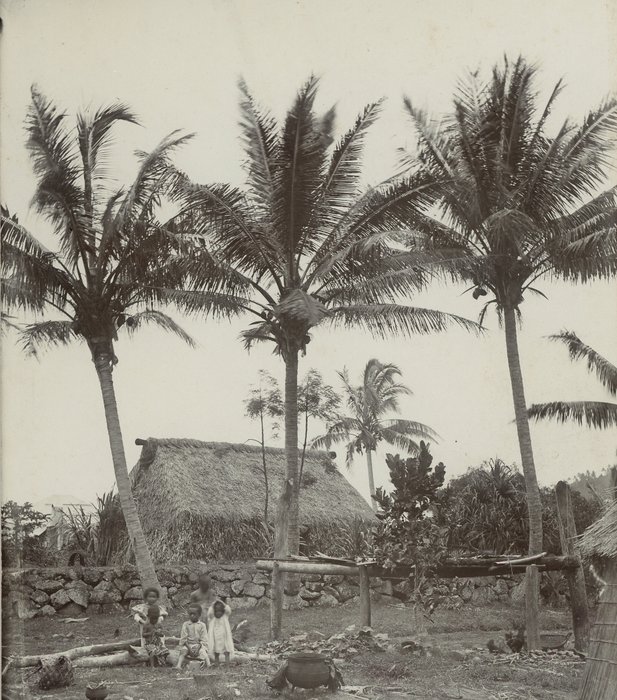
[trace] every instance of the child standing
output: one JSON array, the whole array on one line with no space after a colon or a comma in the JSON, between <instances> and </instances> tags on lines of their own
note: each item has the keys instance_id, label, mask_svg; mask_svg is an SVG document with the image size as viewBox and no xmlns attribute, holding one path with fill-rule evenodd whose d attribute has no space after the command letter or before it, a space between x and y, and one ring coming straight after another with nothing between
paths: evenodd
<instances>
[{"instance_id":1,"label":"child standing","mask_svg":"<svg viewBox=\"0 0 617 700\"><path fill-rule=\"evenodd\" d=\"M224 655L225 662L229 662L234 651L234 647L230 623L231 608L220 600L216 600L208 611L208 644L210 652L214 656L214 660L218 665L220 658L220 654Z\"/></svg>"},{"instance_id":2,"label":"child standing","mask_svg":"<svg viewBox=\"0 0 617 700\"><path fill-rule=\"evenodd\" d=\"M197 604L201 606L204 616L214 602L217 598L216 593L212 590L210 576L206 573L202 573L198 579L198 589L192 592L190 597L191 603ZM202 618L203 622L207 622L207 619Z\"/></svg>"},{"instance_id":3,"label":"child standing","mask_svg":"<svg viewBox=\"0 0 617 700\"><path fill-rule=\"evenodd\" d=\"M202 615L202 609L200 605L196 604L191 604L188 611L189 617L189 621L185 621L182 626L179 645L179 659L176 668L181 669L186 659L192 659L201 661L201 668L210 666L210 662L208 654L208 634L206 624L200 619Z\"/></svg>"}]
</instances>

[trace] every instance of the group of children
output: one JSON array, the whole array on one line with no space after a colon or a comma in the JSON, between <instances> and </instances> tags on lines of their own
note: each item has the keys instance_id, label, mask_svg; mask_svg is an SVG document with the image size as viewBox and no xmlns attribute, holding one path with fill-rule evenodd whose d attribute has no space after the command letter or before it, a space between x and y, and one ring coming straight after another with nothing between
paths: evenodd
<instances>
[{"instance_id":1,"label":"group of children","mask_svg":"<svg viewBox=\"0 0 617 700\"><path fill-rule=\"evenodd\" d=\"M230 623L231 608L211 590L209 577L205 574L199 577L199 588L191 594L191 600L188 610L188 620L183 623L181 630L177 668L181 669L187 660L198 660L203 668L211 665L211 656L215 664L219 663L222 655L225 662L229 662L234 651L234 647ZM147 653L152 666L165 666L169 651L166 646L163 625L167 612L163 606L159 604L159 591L155 588L147 588L144 592L144 602L133 607L134 619L140 626L141 644Z\"/></svg>"}]
</instances>

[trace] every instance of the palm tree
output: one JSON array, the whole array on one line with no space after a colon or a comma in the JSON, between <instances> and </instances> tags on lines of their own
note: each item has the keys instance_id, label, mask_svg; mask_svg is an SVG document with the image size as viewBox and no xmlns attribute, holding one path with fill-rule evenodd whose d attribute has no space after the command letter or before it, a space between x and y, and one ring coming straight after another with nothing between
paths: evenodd
<instances>
[{"instance_id":1,"label":"palm tree","mask_svg":"<svg viewBox=\"0 0 617 700\"><path fill-rule=\"evenodd\" d=\"M569 402L557 401L543 404L533 404L528 411L529 418L538 419L554 419L560 422L573 421L581 425L585 423L588 427L602 429L617 426L617 403L594 401L581 401ZM558 334L549 336L550 340L562 342L567 346L570 357L573 361L580 360L586 360L588 370L595 373L602 384L609 392L613 396L617 397L617 367L611 363L590 347L582 342L574 332L564 331Z\"/></svg>"},{"instance_id":2,"label":"palm tree","mask_svg":"<svg viewBox=\"0 0 617 700\"><path fill-rule=\"evenodd\" d=\"M113 348L120 326L133 333L145 324L155 324L191 343L190 337L168 316L152 306L164 297L164 288L178 284L178 273L166 258L177 248L170 223L159 222L155 213L163 195L172 194L177 176L170 166L170 153L189 138L175 133L163 140L151 153L140 153L138 174L129 188L112 191L106 164L113 128L120 122L137 123L135 118L125 105L115 104L77 116L76 130L72 130L54 104L33 87L31 103L26 120L27 140L37 181L32 205L52 226L59 243L59 251L50 251L3 209L1 218L2 278L6 305L25 311L50 313L50 318L28 324L21 332L21 342L27 354L36 354L40 347L64 345L80 340L87 344L100 384L117 487L139 574L143 586L159 585L131 491L112 375L113 366L118 362Z\"/></svg>"},{"instance_id":3,"label":"palm tree","mask_svg":"<svg viewBox=\"0 0 617 700\"><path fill-rule=\"evenodd\" d=\"M367 362L364 370L362 384L358 386L352 385L347 370L339 373L351 415L339 417L329 428L326 434L314 440L311 446L328 448L334 443L347 442L346 457L346 466L351 467L355 453L365 453L366 457L372 508L377 511L377 504L374 499L375 491L372 456L379 442L383 441L413 455L418 454L420 448L414 438L429 439L436 439L437 435L431 428L421 423L403 419L385 417L389 413L399 413L399 398L412 393L408 387L398 381L402 371L395 365L390 363L385 364L374 358Z\"/></svg>"},{"instance_id":4,"label":"palm tree","mask_svg":"<svg viewBox=\"0 0 617 700\"><path fill-rule=\"evenodd\" d=\"M297 553L299 542L298 519L298 358L306 352L311 330L319 325L355 326L382 337L394 332L421 333L444 330L454 322L467 329L477 327L470 321L433 310L413 307L400 302L424 286L431 275L419 265L428 256L418 253L414 267L408 259L391 259L391 232L408 227L416 211L430 206L437 188L434 177L413 176L366 190L361 185L361 155L366 132L376 119L381 103L368 104L351 129L333 146L334 109L319 116L314 108L318 80L310 78L298 93L281 126L257 106L245 86L241 85L241 124L246 156L247 188L240 188L225 184L198 185L186 182L186 230L207 243L202 252L197 248L191 256L191 287L176 299L188 309L198 310L202 293L204 309L210 309L214 292L228 300L230 309L242 309L256 320L243 335L247 347L258 341L269 341L285 363L285 433L286 471L290 503L280 506L289 513L288 537L282 539L290 553ZM213 291L208 271L214 258L215 264L228 267L227 285L237 284L237 293L218 287Z\"/></svg>"},{"instance_id":5,"label":"palm tree","mask_svg":"<svg viewBox=\"0 0 617 700\"><path fill-rule=\"evenodd\" d=\"M413 175L431 176L445 182L438 208L417 225L431 245L467 256L466 262L455 261L460 275L471 283L475 300L491 295L481 314L481 321L490 303L495 305L505 328L506 350L529 514L529 553L540 553L542 546L542 511L531 440L517 337L517 317L526 292L543 294L532 285L539 278L549 276L584 280L616 270L617 249L614 231L617 194L615 187L599 194L596 189L604 183L617 122L617 100L610 99L588 114L579 126L567 120L552 137L547 131L547 121L563 85L557 83L545 105L540 105L534 85L536 69L521 58L494 68L491 78L484 84L474 72L458 86L452 111L441 125L406 100L405 104L418 136L419 152L405 160Z\"/></svg>"}]
</instances>

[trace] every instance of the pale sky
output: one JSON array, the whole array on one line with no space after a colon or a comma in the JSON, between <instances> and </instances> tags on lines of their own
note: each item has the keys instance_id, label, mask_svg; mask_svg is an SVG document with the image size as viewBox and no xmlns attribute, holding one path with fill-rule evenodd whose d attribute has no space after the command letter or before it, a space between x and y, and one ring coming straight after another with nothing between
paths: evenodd
<instances>
[{"instance_id":1,"label":"pale sky","mask_svg":"<svg viewBox=\"0 0 617 700\"><path fill-rule=\"evenodd\" d=\"M466 68L488 68L505 53L524 55L542 66L539 88L545 92L563 75L567 84L554 120L581 116L617 87L617 7L609 1L538 0L387 0L368 2L361 0L198 0L4 0L1 75L2 202L50 246L49 226L27 211L35 185L24 144L23 122L32 82L72 115L80 107L120 100L131 105L145 127L122 126L118 131L117 170L120 179L129 179L135 167L133 150L152 148L164 135L179 127L198 135L178 156L177 163L196 180L242 182L237 80L242 75L259 101L281 117L301 84L312 72L322 76L319 107L338 106L338 129L345 130L365 104L385 95L388 100L381 119L372 131L366 153L366 180L373 184L392 172L398 147L412 144L413 136L402 110L402 95L435 112L447 108L456 80ZM430 424L443 438L431 451L453 476L496 455L509 462L519 461L503 335L492 316L484 339L456 330L440 335L378 341L361 333L316 329L300 372L316 366L332 384L343 365L357 378L370 357L398 364L414 394L403 402L402 416ZM98 383L85 346L48 351L39 361L24 358L10 335L3 342L3 499L39 501L56 492L90 500L113 485L113 474ZM118 344L119 363L114 374L129 464L137 460L136 437L179 437L238 442L257 436L256 426L244 417L243 400L262 367L283 379L283 365L265 346L247 354L237 338L245 321L223 324L184 320L184 326L200 343L195 351L154 329ZM565 349L548 342L544 337L567 327L613 361L617 360L616 287L614 282L580 286L541 283L550 300L532 297L524 302L520 347L528 401L608 398L593 376L568 360ZM543 485L615 462L616 433L549 424L532 425L538 475ZM434 287L415 299L413 303L476 318L480 305L453 287ZM359 459L347 477L365 496L368 492L364 463ZM381 457L375 463L377 485L387 483L387 470Z\"/></svg>"}]
</instances>

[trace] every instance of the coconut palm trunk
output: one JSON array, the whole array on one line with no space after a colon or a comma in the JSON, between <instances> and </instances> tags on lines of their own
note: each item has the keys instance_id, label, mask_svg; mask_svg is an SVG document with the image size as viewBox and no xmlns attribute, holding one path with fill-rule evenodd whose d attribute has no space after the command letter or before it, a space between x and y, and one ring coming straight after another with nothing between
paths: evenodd
<instances>
[{"instance_id":1,"label":"coconut palm trunk","mask_svg":"<svg viewBox=\"0 0 617 700\"><path fill-rule=\"evenodd\" d=\"M160 590L159 583L140 522L130 483L113 381L111 359L108 353L95 353L93 359L99 380L103 401L108 434L117 488L121 505L133 551L138 572L142 587L155 587Z\"/></svg>"},{"instance_id":2,"label":"coconut palm trunk","mask_svg":"<svg viewBox=\"0 0 617 700\"><path fill-rule=\"evenodd\" d=\"M536 554L541 552L543 543L542 522L542 509L531 440L520 360L519 355L515 312L513 308L507 307L503 310L505 331L506 347L516 422L521 459L526 489L529 525L529 554Z\"/></svg>"},{"instance_id":3,"label":"coconut palm trunk","mask_svg":"<svg viewBox=\"0 0 617 700\"><path fill-rule=\"evenodd\" d=\"M288 529L288 553L296 555L299 553L299 505L298 446L298 350L290 352L285 364L285 438L286 476L293 488L292 493Z\"/></svg>"},{"instance_id":4,"label":"coconut palm trunk","mask_svg":"<svg viewBox=\"0 0 617 700\"><path fill-rule=\"evenodd\" d=\"M377 509L377 504L373 497L375 494L374 476L373 472L372 455L372 450L368 449L366 451L367 470L368 472L369 489L371 497L371 506L376 513Z\"/></svg>"}]
</instances>

